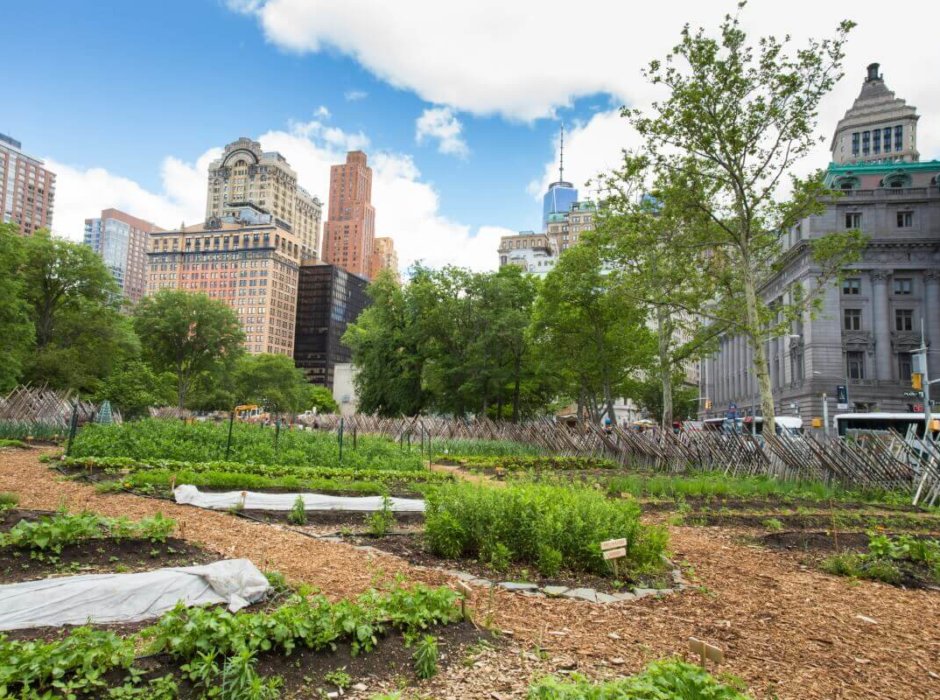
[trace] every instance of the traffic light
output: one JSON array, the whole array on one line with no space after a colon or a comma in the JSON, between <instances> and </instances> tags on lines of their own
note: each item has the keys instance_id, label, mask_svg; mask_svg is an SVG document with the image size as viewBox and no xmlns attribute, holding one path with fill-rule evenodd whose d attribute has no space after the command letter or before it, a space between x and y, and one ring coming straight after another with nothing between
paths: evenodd
<instances>
[{"instance_id":1,"label":"traffic light","mask_svg":"<svg viewBox=\"0 0 940 700\"><path fill-rule=\"evenodd\" d=\"M911 377L912 384L912 388L919 391L923 390L923 374L919 373L913 373Z\"/></svg>"}]
</instances>

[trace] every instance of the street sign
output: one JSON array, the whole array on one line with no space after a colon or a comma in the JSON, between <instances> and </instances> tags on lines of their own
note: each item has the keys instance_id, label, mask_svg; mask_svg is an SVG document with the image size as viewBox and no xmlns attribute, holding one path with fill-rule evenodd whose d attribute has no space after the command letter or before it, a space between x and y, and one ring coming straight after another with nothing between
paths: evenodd
<instances>
[{"instance_id":1,"label":"street sign","mask_svg":"<svg viewBox=\"0 0 940 700\"><path fill-rule=\"evenodd\" d=\"M837 410L844 410L848 409L848 396L847 385L837 385L836 389L837 405Z\"/></svg>"}]
</instances>

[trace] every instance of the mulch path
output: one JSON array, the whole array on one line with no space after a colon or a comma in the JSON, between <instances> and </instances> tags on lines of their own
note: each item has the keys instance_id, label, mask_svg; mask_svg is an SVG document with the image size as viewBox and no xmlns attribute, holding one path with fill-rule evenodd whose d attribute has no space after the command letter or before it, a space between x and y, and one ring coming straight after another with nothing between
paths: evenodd
<instances>
[{"instance_id":1,"label":"mulch path","mask_svg":"<svg viewBox=\"0 0 940 700\"><path fill-rule=\"evenodd\" d=\"M855 582L800 567L790 558L758 546L741 545L732 529L673 527L671 531L673 560L693 567L685 575L701 589L670 596L608 606L479 590L474 601L477 622L493 621L517 646L490 655L482 667L454 667L418 688L436 698L476 698L494 700L525 697L525 686L532 675L572 666L599 678L636 672L647 661L685 652L689 635L703 638L724 648L727 662L720 669L744 678L755 698L840 700L880 698L920 700L940 697L940 593L900 589L873 582ZM0 452L0 490L18 493L23 507L52 509L60 506L138 518L161 511L181 523L181 537L232 556L247 557L263 568L280 570L290 578L315 585L334 598L357 594L373 584L377 576L399 573L410 579L434 584L453 582L445 574L414 568L396 557L357 550L345 544L315 540L287 529L131 495L98 495L91 486L60 480L56 473L37 461L37 452ZM544 649L545 661L525 650Z\"/></svg>"}]
</instances>

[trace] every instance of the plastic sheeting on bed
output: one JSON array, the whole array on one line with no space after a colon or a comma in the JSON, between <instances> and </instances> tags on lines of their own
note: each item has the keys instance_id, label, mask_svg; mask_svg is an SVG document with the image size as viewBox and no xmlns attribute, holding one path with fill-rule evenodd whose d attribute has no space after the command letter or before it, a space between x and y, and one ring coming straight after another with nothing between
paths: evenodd
<instances>
[{"instance_id":1,"label":"plastic sheeting on bed","mask_svg":"<svg viewBox=\"0 0 940 700\"><path fill-rule=\"evenodd\" d=\"M210 509L224 510L239 506L247 510L288 511L293 507L298 496L302 497L307 511L327 511L331 510L371 512L382 510L383 500L381 496L359 497L346 497L307 493L264 493L248 491L214 492L201 492L197 487L190 485L180 485L174 489L175 502ZM424 500L391 497L390 502L390 509L395 512L424 512Z\"/></svg>"},{"instance_id":2,"label":"plastic sheeting on bed","mask_svg":"<svg viewBox=\"0 0 940 700\"><path fill-rule=\"evenodd\" d=\"M69 625L135 622L157 617L181 602L188 606L197 606L224 603L234 612L263 598L271 587L266 578L248 559L231 559L198 566L165 568L147 572L123 574L104 574L57 577L0 586L0 630Z\"/></svg>"}]
</instances>

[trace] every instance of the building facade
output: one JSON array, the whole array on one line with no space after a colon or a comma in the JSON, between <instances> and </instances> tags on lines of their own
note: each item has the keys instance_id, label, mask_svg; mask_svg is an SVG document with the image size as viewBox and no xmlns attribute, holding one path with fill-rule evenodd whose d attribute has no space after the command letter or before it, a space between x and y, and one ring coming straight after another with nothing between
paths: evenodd
<instances>
[{"instance_id":1,"label":"building facade","mask_svg":"<svg viewBox=\"0 0 940 700\"><path fill-rule=\"evenodd\" d=\"M45 228L50 229L52 225L55 195L55 174L45 168L43 162L24 153L20 142L0 133L0 222L17 224L22 235L30 235L38 229Z\"/></svg>"},{"instance_id":2,"label":"building facade","mask_svg":"<svg viewBox=\"0 0 940 700\"><path fill-rule=\"evenodd\" d=\"M390 237L376 237L373 243L372 261L369 278L373 279L383 270L390 270L393 274L396 280L400 281L400 277L398 256L394 246L394 240Z\"/></svg>"},{"instance_id":3,"label":"building facade","mask_svg":"<svg viewBox=\"0 0 940 700\"><path fill-rule=\"evenodd\" d=\"M304 258L318 258L320 245L321 202L298 185L296 173L279 152L264 152L258 142L242 137L226 146L222 157L211 163L209 169L206 218L236 216L246 202L269 212L285 227L292 231L300 243Z\"/></svg>"},{"instance_id":4,"label":"building facade","mask_svg":"<svg viewBox=\"0 0 940 700\"><path fill-rule=\"evenodd\" d=\"M205 223L174 230L151 233L148 255L148 295L167 288L205 294L225 303L235 311L246 336L245 347L249 353L272 353L293 356L299 267L302 256L302 244L293 230L279 219L257 206L247 204L221 217L212 217Z\"/></svg>"},{"instance_id":5,"label":"building facade","mask_svg":"<svg viewBox=\"0 0 940 700\"><path fill-rule=\"evenodd\" d=\"M334 371L336 366L351 362L351 350L342 343L342 337L348 327L370 303L366 291L369 282L366 278L346 271L336 265L324 264L305 264L300 267L295 328L294 355L295 365L302 370L309 382L322 385L334 390Z\"/></svg>"},{"instance_id":6,"label":"building facade","mask_svg":"<svg viewBox=\"0 0 940 700\"><path fill-rule=\"evenodd\" d=\"M85 220L84 233L84 243L93 249L102 259L121 288L123 297L132 303L136 303L146 293L147 283L147 250L149 233L164 230L151 223L112 208L101 211L100 217Z\"/></svg>"},{"instance_id":7,"label":"building facade","mask_svg":"<svg viewBox=\"0 0 940 700\"><path fill-rule=\"evenodd\" d=\"M322 258L323 262L341 267L348 272L369 279L371 272L374 241L375 211L371 203L372 170L367 164L367 155L361 151L349 151L345 163L331 167L328 219L325 226Z\"/></svg>"},{"instance_id":8,"label":"building facade","mask_svg":"<svg viewBox=\"0 0 940 700\"><path fill-rule=\"evenodd\" d=\"M581 202L573 201L565 212L553 212L548 215L545 234L526 231L517 234L501 237L499 250L500 266L515 265L533 275L544 276L553 269L561 253L578 242L582 233L593 229L596 209L592 202Z\"/></svg>"},{"instance_id":9,"label":"building facade","mask_svg":"<svg viewBox=\"0 0 940 700\"><path fill-rule=\"evenodd\" d=\"M839 230L858 229L869 238L861 259L846 270L842 284L830 284L821 292L822 308L814 317L807 314L785 334L766 343L776 407L781 414L821 418L824 393L830 412L912 411L919 400L908 395L911 391L911 351L920 345L922 324L928 347L928 368L932 377L940 377L940 168L940 161L919 162L916 147L916 113L886 89L876 63L870 66L858 100L839 123L832 144L832 162L826 174L826 184L841 195L826 200L824 212L805 219L787 233L781 268L761 289L767 303L792 301L796 287L812 291L817 270L810 251L811 240ZM733 402L744 415L760 410L752 352L742 337L723 337L717 354L702 363L702 393L714 406L705 416L722 416ZM838 384L848 387L848 407L839 408L834 398ZM890 151L886 150L886 134L890 133Z\"/></svg>"}]
</instances>

